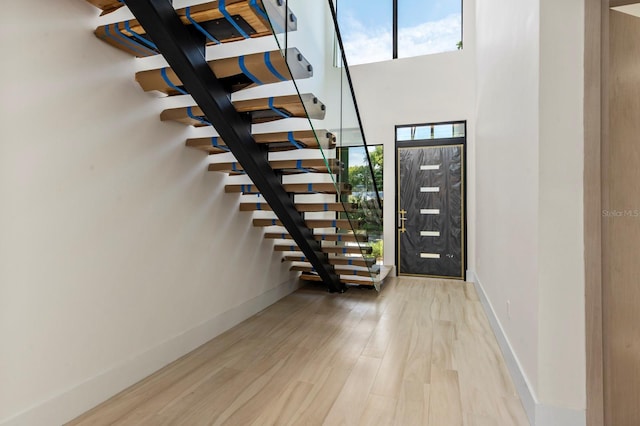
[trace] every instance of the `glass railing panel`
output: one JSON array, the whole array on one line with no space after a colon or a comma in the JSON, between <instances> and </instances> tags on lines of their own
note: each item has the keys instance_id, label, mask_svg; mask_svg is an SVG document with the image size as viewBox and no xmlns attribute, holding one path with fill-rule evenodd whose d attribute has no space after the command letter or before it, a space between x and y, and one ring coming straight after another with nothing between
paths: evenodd
<instances>
[{"instance_id":1,"label":"glass railing panel","mask_svg":"<svg viewBox=\"0 0 640 426\"><path fill-rule=\"evenodd\" d=\"M382 259L382 199L379 191L382 187L382 147L367 146L347 66L344 60L341 41L331 0L312 2L305 0L262 0L262 4L274 30L274 37L287 61L297 94L313 93L326 107L324 120L309 119L304 125L316 132L319 138L328 129L335 137L336 149L323 150L323 157L328 161L335 159L342 163L340 170L332 170L324 178L333 182L338 191L335 201L342 203L345 212L339 212L339 218L348 220L351 226L338 232L350 236L347 242L342 243L345 248L357 248L358 253L342 255L355 259L364 258L368 262L366 267L353 267L352 272L364 284L375 282ZM314 77L307 79L296 79L293 71L299 59L290 54L292 48L296 48L313 67ZM296 31L284 30L287 18L291 22L291 17L284 17L276 8L289 7L295 15ZM360 281L353 279L355 285Z\"/></svg>"}]
</instances>

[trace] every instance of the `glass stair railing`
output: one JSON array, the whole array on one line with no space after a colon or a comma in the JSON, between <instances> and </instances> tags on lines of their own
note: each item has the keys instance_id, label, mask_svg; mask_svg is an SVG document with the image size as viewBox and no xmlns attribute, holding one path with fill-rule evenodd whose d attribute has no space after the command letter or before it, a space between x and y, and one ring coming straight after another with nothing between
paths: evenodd
<instances>
[{"instance_id":1,"label":"glass stair railing","mask_svg":"<svg viewBox=\"0 0 640 426\"><path fill-rule=\"evenodd\" d=\"M115 47L138 57L164 56L170 66L158 68L156 60L149 69L135 74L142 90L160 93L169 101L179 97L180 102L167 102L160 119L180 123L192 129L186 145L212 155L208 171L228 174L225 192L240 194L240 212L253 212L253 226L265 228L265 237L274 240L274 247L303 279L322 281L331 291L343 291L346 285L359 285L379 288L382 232L382 212L378 188L381 171L371 164L370 150L365 141L346 64L335 61L343 57L331 3L286 0L221 0L175 9L168 0L87 0L108 13L126 4L136 18L102 25L95 32L96 36Z\"/></svg>"},{"instance_id":2,"label":"glass stair railing","mask_svg":"<svg viewBox=\"0 0 640 426\"><path fill-rule=\"evenodd\" d=\"M297 31L287 29L288 20L267 1L261 3L267 13L274 37L292 75L297 66L297 58L287 53L292 49L305 53L307 59L313 67L314 76L307 78L293 77L291 82L299 96L311 90L321 99L327 109L322 120L315 119L312 109L307 111L307 130L314 132L319 139L328 131L335 137L335 148L321 150L329 172L322 176L336 187L336 192L329 195L308 195L306 199L317 203L322 202L340 204L341 208L314 214L324 217L332 216L349 224L338 228L331 233L319 234L323 247L342 282L350 285L379 286L382 279L382 243L383 239L382 202L379 192L382 186L382 161L372 162L372 155L381 160L381 150L367 145L343 48L332 0L313 2L302 0L282 0L285 6L296 11ZM302 272L302 279L321 280L311 266L306 263L304 258L291 252L284 259L293 262L292 270ZM289 251L294 248L284 241L276 245L276 250ZM285 235L269 233L267 237L282 240Z\"/></svg>"}]
</instances>

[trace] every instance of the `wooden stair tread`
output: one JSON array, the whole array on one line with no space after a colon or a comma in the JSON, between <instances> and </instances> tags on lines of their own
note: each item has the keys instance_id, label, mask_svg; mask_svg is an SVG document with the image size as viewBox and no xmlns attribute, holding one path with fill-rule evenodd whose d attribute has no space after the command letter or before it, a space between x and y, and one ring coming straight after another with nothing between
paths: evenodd
<instances>
[{"instance_id":1,"label":"wooden stair tread","mask_svg":"<svg viewBox=\"0 0 640 426\"><path fill-rule=\"evenodd\" d=\"M218 79L230 92L234 92L255 86L291 80L293 76L296 80L310 78L313 74L312 68L309 63L296 48L289 48L286 52L286 59L278 50L207 61L210 67ZM136 73L136 80L146 92L157 91L170 96L183 94L184 90L183 85L179 78L171 68L160 68Z\"/></svg>"},{"instance_id":2,"label":"wooden stair tread","mask_svg":"<svg viewBox=\"0 0 640 426\"><path fill-rule=\"evenodd\" d=\"M341 203L333 202L335 203L295 203L296 208L300 213L309 212L337 212L352 211L353 205L349 204L345 205ZM252 203L240 203L240 211L270 211L272 210L268 203L262 202L256 202Z\"/></svg>"},{"instance_id":3,"label":"wooden stair tread","mask_svg":"<svg viewBox=\"0 0 640 426\"><path fill-rule=\"evenodd\" d=\"M351 191L351 185L347 183L341 183L337 184L331 183L303 183L301 184L297 183L295 184L283 184L285 191L289 193L306 194L320 193L331 194L335 194L339 192L341 194L349 194ZM232 184L230 185L225 185L225 193L259 194L259 191L254 184Z\"/></svg>"},{"instance_id":4,"label":"wooden stair tread","mask_svg":"<svg viewBox=\"0 0 640 426\"><path fill-rule=\"evenodd\" d=\"M340 162L335 159L329 159L325 161L324 159L311 159L297 160L287 160L269 161L273 170L279 170L284 173L290 174L311 172L316 173L334 173L339 170ZM208 166L208 171L213 171L231 173L243 173L244 170L241 164L237 162L226 162L222 163L213 163Z\"/></svg>"},{"instance_id":5,"label":"wooden stair tread","mask_svg":"<svg viewBox=\"0 0 640 426\"><path fill-rule=\"evenodd\" d=\"M363 279L352 278L341 276L339 276L341 282L345 284L364 286L370 287L374 287L376 283L373 279L365 279L363 276ZM308 281L317 281L319 282L323 280L317 275L312 274L308 273L301 273L300 279Z\"/></svg>"},{"instance_id":6,"label":"wooden stair tread","mask_svg":"<svg viewBox=\"0 0 640 426\"><path fill-rule=\"evenodd\" d=\"M356 266L369 267L375 264L375 259L371 258L364 258L361 256L329 256L328 259L330 264L335 265L345 265ZM301 255L287 255L283 257L283 261L304 262L308 262L305 256Z\"/></svg>"},{"instance_id":7,"label":"wooden stair tread","mask_svg":"<svg viewBox=\"0 0 640 426\"><path fill-rule=\"evenodd\" d=\"M302 94L300 95L289 95L264 98L234 101L233 104L237 111L241 113L246 113L250 115L253 124L268 122L292 117L318 119L323 119L325 115L325 106L312 94ZM196 127L211 126L199 106L187 107L168 109L161 112L161 121L176 121L187 125L191 125Z\"/></svg>"},{"instance_id":8,"label":"wooden stair tread","mask_svg":"<svg viewBox=\"0 0 640 426\"><path fill-rule=\"evenodd\" d=\"M326 253L339 254L371 254L373 249L369 246L345 246L340 245L336 246L330 246L322 247L322 251Z\"/></svg>"},{"instance_id":9,"label":"wooden stair tread","mask_svg":"<svg viewBox=\"0 0 640 426\"><path fill-rule=\"evenodd\" d=\"M326 130L306 130L304 131L280 132L260 134L253 134L254 140L259 144L268 144L269 152L274 152L301 149L334 149L336 139L334 135ZM216 154L230 152L223 139L218 137L208 137L187 139L186 146L204 151L210 154Z\"/></svg>"},{"instance_id":10,"label":"wooden stair tread","mask_svg":"<svg viewBox=\"0 0 640 426\"><path fill-rule=\"evenodd\" d=\"M338 254L362 254L363 252L369 254L372 252L372 248L367 246L322 246L321 251L325 253ZM300 250L297 245L293 244L292 245L282 244L276 244L274 247L274 251L283 252L299 252Z\"/></svg>"},{"instance_id":11,"label":"wooden stair tread","mask_svg":"<svg viewBox=\"0 0 640 426\"><path fill-rule=\"evenodd\" d=\"M125 6L121 1L117 0L87 0L89 3L102 10L101 16L105 15L114 11L124 6Z\"/></svg>"},{"instance_id":12,"label":"wooden stair tread","mask_svg":"<svg viewBox=\"0 0 640 426\"><path fill-rule=\"evenodd\" d=\"M339 267L335 267L335 272L339 275L361 276L364 277L371 277L376 275L374 272L368 269L351 269L343 267L342 268L338 266ZM302 272L307 273L314 274L315 272L314 268L310 265L294 265L290 267L290 271L297 272Z\"/></svg>"},{"instance_id":13,"label":"wooden stair tread","mask_svg":"<svg viewBox=\"0 0 640 426\"><path fill-rule=\"evenodd\" d=\"M361 234L356 234L350 233L338 234L324 233L322 234L315 234L314 237L317 241L323 241L346 242L364 242L368 241L367 235ZM283 233L267 232L263 237L270 239L279 239L288 240L293 238L287 233Z\"/></svg>"},{"instance_id":14,"label":"wooden stair tread","mask_svg":"<svg viewBox=\"0 0 640 426\"><path fill-rule=\"evenodd\" d=\"M364 253L369 254L374 250L368 246L323 246L321 250L325 253L338 254L360 254ZM276 244L273 248L274 251L284 251L299 252L300 250L297 245L293 244Z\"/></svg>"},{"instance_id":15,"label":"wooden stair tread","mask_svg":"<svg viewBox=\"0 0 640 426\"><path fill-rule=\"evenodd\" d=\"M144 29L136 19L125 21L98 27L95 31L96 36L107 43L119 49L138 57L152 56L159 53L151 40L149 40ZM225 17L220 8L223 2L213 1L186 8L177 9L176 11L182 22L186 25L192 25L190 18L211 34L219 42L224 43L242 40L246 38ZM227 13L232 19L245 33L250 38L262 37L273 34L265 12L256 0L225 0L224 5ZM279 6L277 0L262 0L269 3L270 10L277 10L280 14L288 16L287 23L289 31L294 31L296 27L295 16L288 10L284 12L285 5L283 1ZM113 2L98 0L89 0L89 2L101 8L107 13L117 9L113 7ZM219 44L213 40L206 38L207 45ZM189 12L189 18L187 14L187 8Z\"/></svg>"},{"instance_id":16,"label":"wooden stair tread","mask_svg":"<svg viewBox=\"0 0 640 426\"><path fill-rule=\"evenodd\" d=\"M329 228L352 229L352 223L347 219L306 219L305 222L309 228ZM253 219L253 225L258 227L267 226L282 226L282 222L278 219L258 219ZM353 226L357 227L358 223L353 222Z\"/></svg>"},{"instance_id":17,"label":"wooden stair tread","mask_svg":"<svg viewBox=\"0 0 640 426\"><path fill-rule=\"evenodd\" d=\"M373 275L340 275L339 278L342 283L350 285L354 285L366 287L373 287L379 292L381 291L381 287L384 281L392 269L390 266L378 265L373 265L372 270ZM310 281L321 281L316 273L303 272L300 277L300 279Z\"/></svg>"}]
</instances>

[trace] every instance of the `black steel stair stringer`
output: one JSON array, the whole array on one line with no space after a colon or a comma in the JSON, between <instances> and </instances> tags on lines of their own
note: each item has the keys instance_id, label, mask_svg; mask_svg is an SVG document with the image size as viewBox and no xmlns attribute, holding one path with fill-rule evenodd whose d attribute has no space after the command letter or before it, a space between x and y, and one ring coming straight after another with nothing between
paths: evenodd
<instances>
[{"instance_id":1,"label":"black steel stair stringer","mask_svg":"<svg viewBox=\"0 0 640 426\"><path fill-rule=\"evenodd\" d=\"M328 263L328 256L321 251L321 247L304 221L302 215L297 211L289 194L285 191L278 174L274 172L252 135L250 123L236 111L231 102L229 94L213 73L206 61L203 49L203 40L199 40L180 20L169 0L126 0L126 4L161 52L186 89L200 107L210 122L214 124L219 134L282 223L330 291L343 292L347 288L340 281L333 266Z\"/></svg>"}]
</instances>

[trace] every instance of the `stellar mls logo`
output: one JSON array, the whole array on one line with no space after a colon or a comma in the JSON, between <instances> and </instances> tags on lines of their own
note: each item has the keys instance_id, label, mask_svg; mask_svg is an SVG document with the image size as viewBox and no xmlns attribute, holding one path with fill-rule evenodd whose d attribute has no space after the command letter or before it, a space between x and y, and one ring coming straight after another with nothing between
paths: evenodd
<instances>
[{"instance_id":1,"label":"stellar mls logo","mask_svg":"<svg viewBox=\"0 0 640 426\"><path fill-rule=\"evenodd\" d=\"M637 218L640 217L640 209L634 209L632 210L603 210L602 212L602 216L605 217L633 217Z\"/></svg>"}]
</instances>

